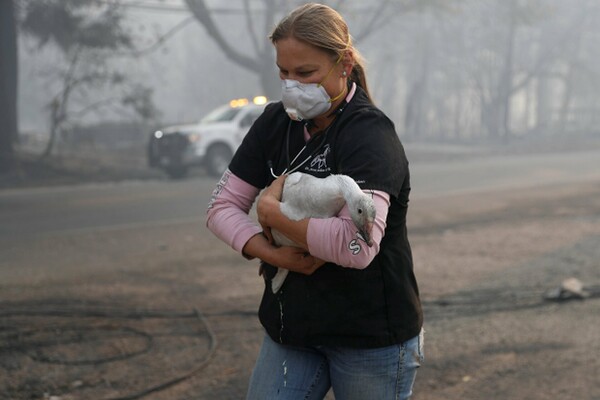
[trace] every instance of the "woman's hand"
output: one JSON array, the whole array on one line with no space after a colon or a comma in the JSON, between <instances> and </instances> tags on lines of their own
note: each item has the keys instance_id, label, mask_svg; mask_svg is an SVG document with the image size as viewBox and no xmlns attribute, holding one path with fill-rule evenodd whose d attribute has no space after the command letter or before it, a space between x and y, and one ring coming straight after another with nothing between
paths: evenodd
<instances>
[{"instance_id":1,"label":"woman's hand","mask_svg":"<svg viewBox=\"0 0 600 400\"><path fill-rule=\"evenodd\" d=\"M287 175L284 174L271 183L261 194L257 203L257 209L258 223L262 226L264 235L265 235L270 243L273 243L273 238L271 232L271 226L269 222L269 216L274 212L279 212L280 202L282 195L284 183Z\"/></svg>"},{"instance_id":2,"label":"woman's hand","mask_svg":"<svg viewBox=\"0 0 600 400\"><path fill-rule=\"evenodd\" d=\"M274 251L273 256L273 260L271 260L270 264L281 268L287 269L291 271L307 275L311 275L326 262L324 261L312 256L303 249L289 246L281 246Z\"/></svg>"},{"instance_id":3,"label":"woman's hand","mask_svg":"<svg viewBox=\"0 0 600 400\"><path fill-rule=\"evenodd\" d=\"M289 246L276 246L268 242L266 237L262 234L256 234L246 244L243 249L243 253L248 256L257 257L269 264L274 266L307 275L314 273L320 267L326 262L312 256L305 250L297 247ZM259 270L259 274L262 274L262 266Z\"/></svg>"}]
</instances>

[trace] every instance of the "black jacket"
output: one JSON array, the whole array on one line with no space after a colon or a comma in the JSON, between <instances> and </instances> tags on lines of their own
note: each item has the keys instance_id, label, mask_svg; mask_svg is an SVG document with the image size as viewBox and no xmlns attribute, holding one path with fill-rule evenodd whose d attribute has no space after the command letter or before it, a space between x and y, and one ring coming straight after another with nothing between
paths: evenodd
<instances>
[{"instance_id":1,"label":"black jacket","mask_svg":"<svg viewBox=\"0 0 600 400\"><path fill-rule=\"evenodd\" d=\"M274 180L270 168L277 174L293 168L310 156L309 160L297 170L320 177L335 173L350 175L364 189L382 190L390 194L391 203L379 252L371 264L363 270L354 269L327 263L310 276L290 272L281 290L276 295L271 292L270 281L276 271L275 267L264 263L266 284L259 311L260 321L272 339L283 344L302 345L332 345L363 348L387 346L403 342L417 335L420 331L423 319L406 226L406 218L410 181L407 159L392 122L378 109L370 103L364 91L358 88L355 95L339 114L328 130L314 136L293 165L287 165L305 146L302 122L291 122L281 103L270 104L251 128L231 162L230 169L237 176L256 187L264 188Z\"/></svg>"}]
</instances>

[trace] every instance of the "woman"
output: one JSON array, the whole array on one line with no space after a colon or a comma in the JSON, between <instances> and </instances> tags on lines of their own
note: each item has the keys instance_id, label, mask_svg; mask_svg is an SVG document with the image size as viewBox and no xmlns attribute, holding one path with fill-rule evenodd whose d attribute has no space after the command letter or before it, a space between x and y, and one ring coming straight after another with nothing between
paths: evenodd
<instances>
[{"instance_id":1,"label":"woman","mask_svg":"<svg viewBox=\"0 0 600 400\"><path fill-rule=\"evenodd\" d=\"M337 400L410 398L417 369L422 358L422 314L406 229L406 214L410 186L407 160L392 123L371 101L360 56L353 47L346 23L337 12L326 6L311 3L296 9L279 23L270 38L276 49L276 60L282 82L282 101L268 105L249 131L214 193L208 208L207 225L211 231L247 258L259 258L266 285L259 311L259 319L267 332L250 383L247 399L322 399L331 387ZM282 214L279 207L285 174L300 171L319 177L343 173L355 179L362 189L373 196L378 211L371 237L373 244L370 248L355 231L346 206L335 218L291 221ZM275 247L270 240L270 228L277 229L301 247ZM290 270L282 288L274 294L269 283L278 267ZM249 209L264 187L256 208L261 227L248 217Z\"/></svg>"}]
</instances>

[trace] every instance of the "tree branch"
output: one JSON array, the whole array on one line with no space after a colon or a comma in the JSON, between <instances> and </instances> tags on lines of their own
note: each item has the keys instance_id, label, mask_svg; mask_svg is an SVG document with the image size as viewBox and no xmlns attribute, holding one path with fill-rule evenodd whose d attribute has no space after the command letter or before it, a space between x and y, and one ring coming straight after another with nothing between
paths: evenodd
<instances>
[{"instance_id":1,"label":"tree branch","mask_svg":"<svg viewBox=\"0 0 600 400\"><path fill-rule=\"evenodd\" d=\"M558 41L554 42L552 47L549 48L547 52L539 56L534 67L529 72L521 81L513 85L510 90L511 95L525 87L535 77L549 65L553 59L562 54L564 54L565 50L568 46L572 46L573 41L579 42L580 37L574 38L581 34L581 30L577 28L583 26L587 15L585 12L581 12L573 21L560 37Z\"/></svg>"},{"instance_id":2,"label":"tree branch","mask_svg":"<svg viewBox=\"0 0 600 400\"><path fill-rule=\"evenodd\" d=\"M243 1L246 23L250 38L252 42L254 49L257 54L260 54L261 52L256 33L254 28L254 24L253 20L251 16L251 12L249 4L249 0L245 0Z\"/></svg>"},{"instance_id":3,"label":"tree branch","mask_svg":"<svg viewBox=\"0 0 600 400\"><path fill-rule=\"evenodd\" d=\"M381 17L390 1L388 0L381 0L378 7L371 19L367 24L366 28L354 36L354 43L359 42L372 33L376 28L380 28L386 24L380 23L382 19ZM389 15L388 18L389 21Z\"/></svg>"},{"instance_id":4,"label":"tree branch","mask_svg":"<svg viewBox=\"0 0 600 400\"><path fill-rule=\"evenodd\" d=\"M189 16L181 21L161 36L152 44L144 49L138 50L134 50L129 53L120 53L128 56L130 54L137 57L145 55L152 52L160 47L165 41L188 25L191 22L195 20L195 16Z\"/></svg>"},{"instance_id":5,"label":"tree branch","mask_svg":"<svg viewBox=\"0 0 600 400\"><path fill-rule=\"evenodd\" d=\"M216 25L211 15L210 11L207 7L204 0L185 0L188 7L195 17L205 28L207 32L215 41L223 51L228 58L243 67L251 70L255 72L260 73L261 68L260 63L255 60L236 51L225 39Z\"/></svg>"},{"instance_id":6,"label":"tree branch","mask_svg":"<svg viewBox=\"0 0 600 400\"><path fill-rule=\"evenodd\" d=\"M69 116L73 118L81 118L91 111L94 111L103 106L109 104L122 100L117 97L112 97L101 100L97 101L79 110L70 112Z\"/></svg>"}]
</instances>

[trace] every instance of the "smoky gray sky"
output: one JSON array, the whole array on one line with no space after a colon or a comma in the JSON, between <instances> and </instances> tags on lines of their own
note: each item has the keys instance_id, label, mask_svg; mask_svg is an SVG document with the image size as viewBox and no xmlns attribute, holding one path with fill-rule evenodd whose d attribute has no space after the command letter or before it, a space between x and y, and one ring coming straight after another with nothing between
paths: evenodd
<instances>
[{"instance_id":1,"label":"smoky gray sky","mask_svg":"<svg viewBox=\"0 0 600 400\"><path fill-rule=\"evenodd\" d=\"M565 134L593 131L599 122L600 52L599 4L591 0L562 1L556 0L466 0L462 1L384 2L341 2L340 11L348 22L357 47L367 60L369 84L377 103L394 121L401 136L417 139L459 139L537 133ZM158 123L178 123L198 120L208 111L234 98L258 95L264 93L258 75L229 60L199 22L193 19L155 50L138 57L111 58L111 65L135 77L153 90L154 101L160 113L155 116ZM20 35L19 115L21 130L45 131L48 126L48 104L60 89L60 69L65 70L65 59L51 44L40 48L31 37ZM125 25L134 34L136 46L142 50L191 16L183 0L122 0ZM250 1L251 13L245 17L242 2L207 1L216 24L228 43L241 53L255 56L252 34L261 46L269 46L267 35L272 23L265 21L264 1ZM128 118L107 107L76 122L89 124L104 120ZM99 87L97 92L87 93L78 100L80 106L111 96L110 89ZM297 2L283 1L276 20ZM273 65L274 80L278 76Z\"/></svg>"}]
</instances>

